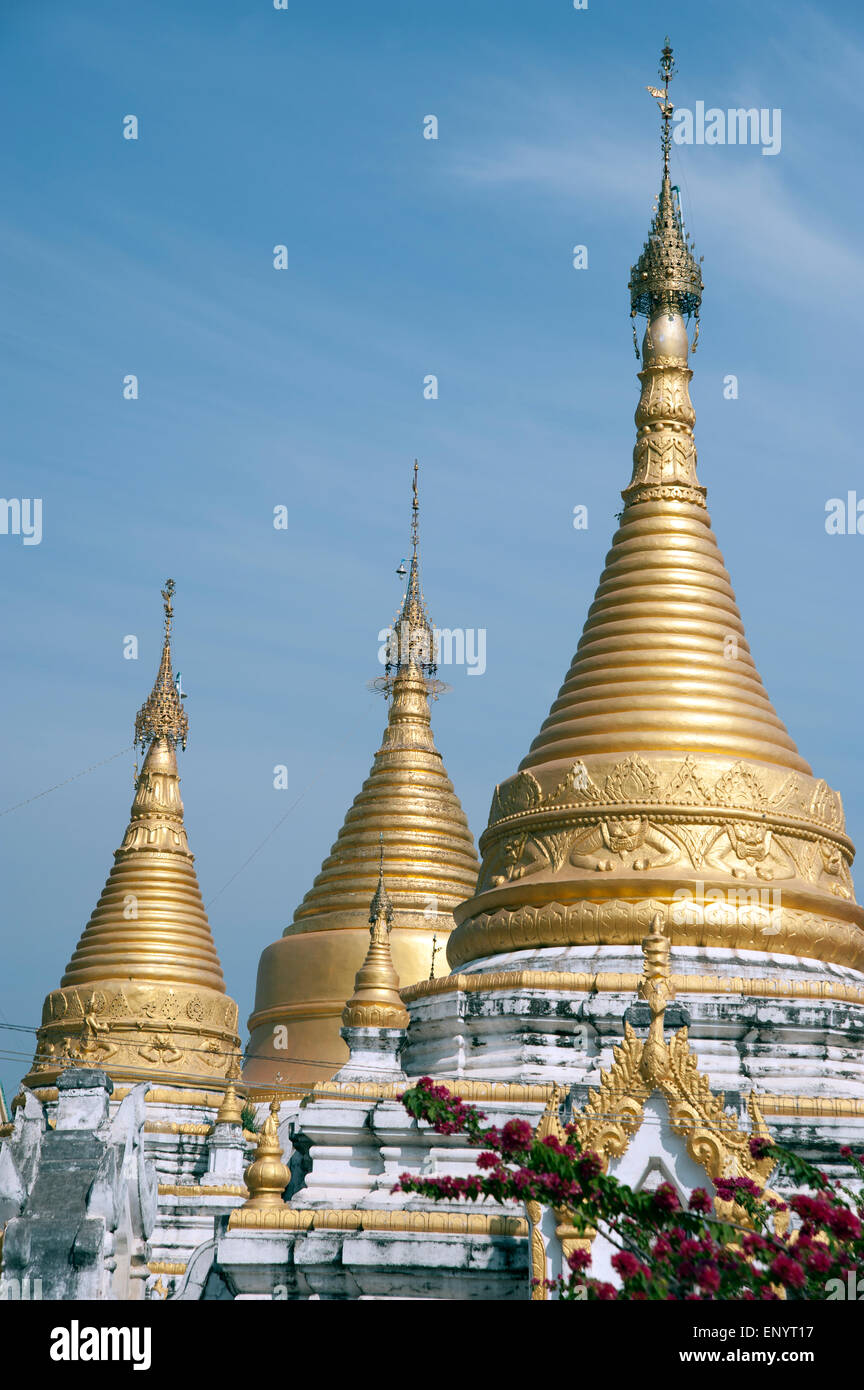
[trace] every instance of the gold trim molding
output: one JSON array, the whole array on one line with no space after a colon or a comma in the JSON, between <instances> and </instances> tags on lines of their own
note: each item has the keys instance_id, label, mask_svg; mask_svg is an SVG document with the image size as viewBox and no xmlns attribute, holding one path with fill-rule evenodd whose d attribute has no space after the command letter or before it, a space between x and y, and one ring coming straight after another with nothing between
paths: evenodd
<instances>
[{"instance_id":1,"label":"gold trim molding","mask_svg":"<svg viewBox=\"0 0 864 1390\"><path fill-rule=\"evenodd\" d=\"M544 1301L547 1297L545 1282L548 1276L548 1269L544 1243L541 1229L542 1207L539 1202L532 1200L525 1203L530 1235L529 1257L532 1280L530 1301Z\"/></svg>"},{"instance_id":2,"label":"gold trim molding","mask_svg":"<svg viewBox=\"0 0 864 1390\"><path fill-rule=\"evenodd\" d=\"M171 1184L159 1183L158 1188L158 1196L196 1197L217 1196L236 1196L245 1198L249 1196L248 1188L241 1184L206 1185L196 1184Z\"/></svg>"},{"instance_id":3,"label":"gold trim molding","mask_svg":"<svg viewBox=\"0 0 864 1390\"><path fill-rule=\"evenodd\" d=\"M271 1089L249 1088L249 1101L257 1104L273 1100L300 1099L310 1100L336 1098L347 1101L375 1101L397 1098L411 1083L319 1083L313 1088L287 1087L277 1092ZM864 1117L864 1100L852 1097L805 1097L792 1095L760 1094L757 1099L763 1115L838 1118ZM486 1082L473 1079L445 1077L438 1080L469 1102L489 1102L546 1104L554 1089L554 1083L518 1083ZM170 1122L146 1121L144 1128L147 1133L180 1133L206 1136L212 1132L212 1125L183 1125ZM711 992L719 982L712 977L671 976L672 986L679 992ZM33 1092L41 1102L57 1100L57 1088L42 1088ZM150 1092L145 1100L163 1104L193 1104L192 1100L169 1101L157 1092ZM480 976L455 976L424 984L443 985L461 979L471 980L485 978ZM783 982L744 980L743 984L776 985L772 992L783 993ZM711 982L711 989L699 990L691 981L701 979ZM13 1098L10 1108L15 1111L24 1103L20 1094ZM0 1127L0 1138L12 1133L14 1125ZM642 977L622 975L616 979L637 981ZM244 1130L245 1137L253 1142L258 1136ZM553 972L512 972L520 976ZM636 986L623 984L614 988L624 990ZM847 997L827 993L818 997ZM429 994L442 992L428 989ZM451 988L464 988L454 983Z\"/></svg>"},{"instance_id":4,"label":"gold trim molding","mask_svg":"<svg viewBox=\"0 0 864 1390\"><path fill-rule=\"evenodd\" d=\"M525 904L481 914L463 922L448 939L448 960L454 968L494 954L534 948L574 945L639 945L656 911L665 913L671 904L658 898L632 900L620 898L566 903ZM861 909L838 899L832 902L833 918L791 908L784 892L781 930L766 932L759 920L748 920L734 912L712 921L708 911L701 921L671 922L670 931L672 946L717 947L729 950L765 951L801 957L853 968L864 973L864 931L842 917L860 913ZM653 884L652 889L671 898L675 885Z\"/></svg>"},{"instance_id":5,"label":"gold trim molding","mask_svg":"<svg viewBox=\"0 0 864 1390\"><path fill-rule=\"evenodd\" d=\"M443 1078L441 1083L457 1091L462 1099L468 1101L527 1102L545 1104L553 1090L553 1083L516 1083L490 1082L457 1078ZM397 1098L413 1083L409 1080L399 1083L343 1083L333 1082L319 1083L305 1095L306 1100L335 1098L358 1101Z\"/></svg>"},{"instance_id":6,"label":"gold trim molding","mask_svg":"<svg viewBox=\"0 0 864 1390\"><path fill-rule=\"evenodd\" d=\"M758 1096L759 1107L763 1114L775 1117L794 1117L843 1118L864 1117L864 1099L849 1097L803 1097L773 1094Z\"/></svg>"},{"instance_id":7,"label":"gold trim molding","mask_svg":"<svg viewBox=\"0 0 864 1390\"><path fill-rule=\"evenodd\" d=\"M145 1103L150 1104L199 1108L218 1110L224 1097L224 1090L205 1091L201 1090L174 1090L163 1088L153 1088L145 1094ZM59 1092L56 1086L28 1088L41 1103L53 1103L58 1100ZM128 1096L133 1088L129 1086L115 1086L111 1096L112 1102L120 1102ZM23 1105L23 1097L20 1092L11 1101L11 1109L15 1110Z\"/></svg>"},{"instance_id":8,"label":"gold trim molding","mask_svg":"<svg viewBox=\"0 0 864 1390\"><path fill-rule=\"evenodd\" d=\"M637 989L641 974L618 972L574 972L530 970L466 974L462 973L418 982L400 991L406 1004L424 998L454 992L472 993L508 989L542 989L590 993L621 992L630 993ZM670 980L678 993L701 994L739 994L755 997L823 998L864 1004L864 987L830 981L758 979L704 975L673 975Z\"/></svg>"},{"instance_id":9,"label":"gold trim molding","mask_svg":"<svg viewBox=\"0 0 864 1390\"><path fill-rule=\"evenodd\" d=\"M147 1092L145 1099L146 1103L151 1104L186 1106L218 1109L222 1102L225 1093L223 1088L214 1091L192 1090L172 1090L164 1088L154 1088ZM131 1088L119 1088L114 1091L113 1099L122 1099L129 1094Z\"/></svg>"},{"instance_id":10,"label":"gold trim molding","mask_svg":"<svg viewBox=\"0 0 864 1390\"><path fill-rule=\"evenodd\" d=\"M524 1218L493 1214L456 1212L436 1210L432 1211L337 1209L301 1209L284 1206L280 1209L237 1208L229 1217L228 1230L304 1231L317 1230L369 1231L501 1236L524 1238L528 1233L528 1225Z\"/></svg>"},{"instance_id":11,"label":"gold trim molding","mask_svg":"<svg viewBox=\"0 0 864 1390\"><path fill-rule=\"evenodd\" d=\"M143 1127L143 1132L151 1134L167 1134L206 1137L212 1133L213 1126L208 1124L182 1123L162 1121L146 1121Z\"/></svg>"}]
</instances>

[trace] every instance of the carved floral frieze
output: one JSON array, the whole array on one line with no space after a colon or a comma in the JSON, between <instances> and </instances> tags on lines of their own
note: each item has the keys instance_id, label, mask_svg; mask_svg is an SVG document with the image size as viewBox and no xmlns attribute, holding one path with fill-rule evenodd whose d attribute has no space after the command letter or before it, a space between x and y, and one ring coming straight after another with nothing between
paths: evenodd
<instances>
[{"instance_id":1,"label":"carved floral frieze","mask_svg":"<svg viewBox=\"0 0 864 1390\"><path fill-rule=\"evenodd\" d=\"M236 1079L240 1074L240 1041L237 1033L238 1013L236 1002L224 995L198 987L185 988L127 982L120 984L108 982L101 988L69 987L53 991L45 1000L33 1074L51 1072L72 1063L145 1073L157 1070Z\"/></svg>"},{"instance_id":2,"label":"carved floral frieze","mask_svg":"<svg viewBox=\"0 0 864 1390\"><path fill-rule=\"evenodd\" d=\"M488 828L481 841L483 859L478 892L541 873L547 876L574 869L600 874L675 868L686 875L719 874L771 884L800 880L847 901L855 896L850 870L852 850L845 836L841 798L822 781L736 762L722 770L692 758L650 764L635 754L603 769L576 762L561 781L545 794L533 772L525 771L495 789Z\"/></svg>"}]
</instances>

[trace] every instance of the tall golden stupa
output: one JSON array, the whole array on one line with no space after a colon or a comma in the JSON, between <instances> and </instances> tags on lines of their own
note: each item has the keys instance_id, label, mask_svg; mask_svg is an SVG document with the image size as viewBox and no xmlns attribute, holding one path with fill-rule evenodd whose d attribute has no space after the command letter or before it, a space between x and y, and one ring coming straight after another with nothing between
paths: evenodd
<instances>
[{"instance_id":1,"label":"tall golden stupa","mask_svg":"<svg viewBox=\"0 0 864 1390\"><path fill-rule=\"evenodd\" d=\"M855 850L847 836L840 796L814 775L773 708L752 658L728 573L716 541L697 470L686 319L698 320L703 284L669 172L672 56L668 41L661 60L662 181L650 235L630 275L631 317L645 317L632 473L619 524L567 678L518 772L496 788L487 829L480 840L483 862L476 895L456 911L457 928L448 941L448 960L455 971L502 953L581 947L598 970L605 948L637 948L656 910L664 911L673 948L701 948L699 990L710 993L713 974L760 969L793 971L793 957L842 969L812 971L800 989L844 998L843 968L856 990L864 964L864 913L854 900L850 868Z\"/></svg>"},{"instance_id":2,"label":"tall golden stupa","mask_svg":"<svg viewBox=\"0 0 864 1390\"><path fill-rule=\"evenodd\" d=\"M225 1080L239 1075L238 1008L226 994L221 968L204 907L185 830L176 755L177 744L185 747L189 723L172 671L171 647L174 583L169 579L164 590L165 633L161 660L153 690L135 719L135 741L146 755L136 786L129 825L99 900L59 985L45 1000L33 1065L24 1085L50 1086L65 1065L90 1066L106 1070L114 1080L154 1080L224 1089Z\"/></svg>"},{"instance_id":3,"label":"tall golden stupa","mask_svg":"<svg viewBox=\"0 0 864 1390\"><path fill-rule=\"evenodd\" d=\"M443 945L453 926L452 910L475 888L479 864L471 831L432 735L429 697L435 688L435 638L420 584L418 490L415 462L412 507L412 554L404 599L392 629L390 659L382 682L390 704L386 729L368 778L351 806L328 858L280 939L266 948L261 957L244 1077L253 1086L305 1085L330 1078L348 1057L340 1033L340 1019L368 945L368 904L379 880L379 841L382 833L386 842L387 880L396 915L390 943L398 978L405 983L427 978L433 970L433 936Z\"/></svg>"}]
</instances>

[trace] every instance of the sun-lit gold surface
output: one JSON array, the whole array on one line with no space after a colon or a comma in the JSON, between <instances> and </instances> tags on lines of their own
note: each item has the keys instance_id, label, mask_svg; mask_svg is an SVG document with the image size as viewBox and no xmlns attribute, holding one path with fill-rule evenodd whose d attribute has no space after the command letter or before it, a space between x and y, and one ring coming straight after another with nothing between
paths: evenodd
<instances>
[{"instance_id":1,"label":"sun-lit gold surface","mask_svg":"<svg viewBox=\"0 0 864 1390\"><path fill-rule=\"evenodd\" d=\"M244 1179L250 1195L243 1207L248 1210L282 1209L284 1191L290 1179L289 1169L282 1161L282 1145L278 1135L279 1100L274 1100L258 1135L254 1160L245 1170Z\"/></svg>"},{"instance_id":2,"label":"sun-lit gold surface","mask_svg":"<svg viewBox=\"0 0 864 1390\"><path fill-rule=\"evenodd\" d=\"M527 1233L527 1223L523 1218L496 1214L433 1210L318 1208L314 1209L293 1208L283 1203L281 1208L251 1209L248 1203L232 1211L228 1223L228 1230L304 1231L311 1230L404 1232L524 1237Z\"/></svg>"},{"instance_id":3,"label":"sun-lit gold surface","mask_svg":"<svg viewBox=\"0 0 864 1390\"><path fill-rule=\"evenodd\" d=\"M759 1096L759 1106L763 1114L779 1117L796 1117L841 1118L864 1117L864 1099L849 1097L808 1097L767 1094Z\"/></svg>"},{"instance_id":4,"label":"sun-lit gold surface","mask_svg":"<svg viewBox=\"0 0 864 1390\"><path fill-rule=\"evenodd\" d=\"M226 1090L215 1119L215 1124L227 1124L242 1125L243 1117L243 1105L232 1082Z\"/></svg>"},{"instance_id":5,"label":"sun-lit gold surface","mask_svg":"<svg viewBox=\"0 0 864 1390\"><path fill-rule=\"evenodd\" d=\"M397 630L403 620L410 635L388 680L390 707L386 730L369 775L347 815L336 843L282 938L266 948L261 957L244 1079L250 1084L313 1083L333 1075L349 1055L339 1034L342 1011L368 947L368 905L378 879L379 836L386 842L388 888L397 915L390 942L394 967L401 981L409 983L430 975L433 934L442 942L453 926L452 909L475 889L478 863L473 837L432 735L427 673L432 664L421 651L424 624L429 625L419 588L416 545Z\"/></svg>"},{"instance_id":6,"label":"sun-lit gold surface","mask_svg":"<svg viewBox=\"0 0 864 1390\"><path fill-rule=\"evenodd\" d=\"M25 1084L45 1086L69 1063L103 1068L117 1080L223 1081L239 1074L238 1006L225 993L223 976L199 888L185 829L176 758L176 745L186 743L187 721L172 675L170 640L173 582L164 591L166 623L162 657L154 689L136 719L136 737L148 750L137 782L129 825L102 893L58 988L46 997L33 1066Z\"/></svg>"},{"instance_id":7,"label":"sun-lit gold surface","mask_svg":"<svg viewBox=\"0 0 864 1390\"><path fill-rule=\"evenodd\" d=\"M631 274L631 312L646 316L633 468L616 533L567 678L517 774L497 787L481 845L482 862L477 895L457 909L447 950L453 970L497 952L575 943L638 943L649 913L669 906L684 889L693 894L694 910L669 918L672 943L782 952L864 969L864 911L855 903L850 868L855 850L846 834L841 798L812 774L770 702L749 650L732 586L715 538L696 464L685 314L696 313L702 296L701 272L687 243L677 199L670 182L666 141L661 192L649 242ZM772 917L769 933L753 918L752 903L767 896ZM724 896L728 910L719 916L703 902ZM668 100L663 96L664 128L668 136Z\"/></svg>"}]
</instances>

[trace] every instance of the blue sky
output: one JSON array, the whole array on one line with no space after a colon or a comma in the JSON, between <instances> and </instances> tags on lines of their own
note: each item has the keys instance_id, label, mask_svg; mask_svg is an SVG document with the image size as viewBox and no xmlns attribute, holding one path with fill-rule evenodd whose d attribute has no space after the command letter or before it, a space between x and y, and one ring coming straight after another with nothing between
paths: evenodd
<instances>
[{"instance_id":1,"label":"blue sky","mask_svg":"<svg viewBox=\"0 0 864 1390\"><path fill-rule=\"evenodd\" d=\"M260 950L278 936L313 879L371 762L387 711L365 685L377 672L377 635L400 601L395 568L408 548L411 459L421 458L424 589L437 625L487 629L487 673L444 672L454 689L434 707L436 738L476 835L483 829L494 783L513 772L551 704L574 651L629 477L637 391L626 285L658 190L657 111L647 93L667 31L680 64L672 95L681 105L780 107L783 149L772 159L755 147L676 147L673 167L707 282L693 387L701 476L759 669L777 709L816 771L843 793L852 838L864 836L858 691L864 666L859 615L864 537L825 535L825 500L864 488L860 448L862 23L854 5L633 3L440 0L433 5L273 2L7 3L0 14L0 281L2 496L43 498L43 543L0 535L3 810L122 750L158 665L162 582L176 578L176 659L189 695L190 743L181 765L187 824L229 989L248 1016ZM125 826L132 794L130 754L0 819L3 920L0 1022L35 1025L96 901ZM0 1060L7 1094L25 1068L24 1058ZM296 807L248 867L227 883L294 802ZM139 635L140 660L123 660L124 635ZM122 399L125 374L139 375L139 400ZM570 266L575 243L589 246L588 270ZM438 142L422 139L423 116L439 117ZM122 139L122 118L139 117L139 141ZM273 245L288 246L289 269L273 270ZM725 374L739 376L739 400L723 399ZM571 527L577 503L589 506L589 530ZM274 765L288 766L289 790L273 789ZM439 399L423 400L426 374L439 376ZM3 1032L3 1046L28 1051L28 1037ZM288 506L287 530L271 526L277 504Z\"/></svg>"}]
</instances>

